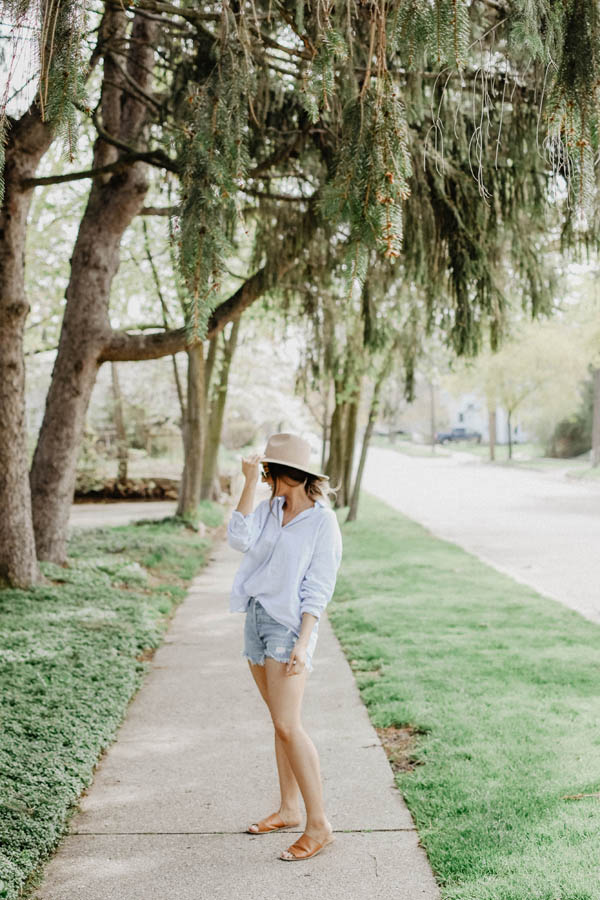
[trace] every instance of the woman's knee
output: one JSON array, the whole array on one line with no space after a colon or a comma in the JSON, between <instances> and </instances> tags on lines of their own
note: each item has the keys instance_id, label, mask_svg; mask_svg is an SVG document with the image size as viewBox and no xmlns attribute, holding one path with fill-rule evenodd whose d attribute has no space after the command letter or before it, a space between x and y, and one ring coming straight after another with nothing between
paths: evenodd
<instances>
[{"instance_id":1,"label":"woman's knee","mask_svg":"<svg viewBox=\"0 0 600 900\"><path fill-rule=\"evenodd\" d=\"M290 742L301 732L302 727L300 722L281 718L273 718L273 723L276 734L283 742Z\"/></svg>"}]
</instances>

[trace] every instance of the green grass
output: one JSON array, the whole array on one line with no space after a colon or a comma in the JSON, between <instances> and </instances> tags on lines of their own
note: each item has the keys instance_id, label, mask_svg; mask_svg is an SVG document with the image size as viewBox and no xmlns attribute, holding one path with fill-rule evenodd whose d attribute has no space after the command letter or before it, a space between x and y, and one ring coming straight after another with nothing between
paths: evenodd
<instances>
[{"instance_id":1,"label":"green grass","mask_svg":"<svg viewBox=\"0 0 600 900\"><path fill-rule=\"evenodd\" d=\"M393 442L385 436L376 436L371 439L371 445L388 449L392 449L403 454L413 456L418 456L437 457L441 458L450 456L450 452L444 447L438 444L435 445L435 449L433 452L430 444L420 444L413 442L409 439L398 437Z\"/></svg>"},{"instance_id":2,"label":"green grass","mask_svg":"<svg viewBox=\"0 0 600 900\"><path fill-rule=\"evenodd\" d=\"M600 896L600 735L598 729L600 669L598 625L502 575L453 544L432 537L428 531L365 494L357 522L344 525L344 557L334 597L327 612L352 667L374 727L413 725L422 731L415 752L421 764L412 771L395 775L412 814L445 900L598 900ZM567 796L584 794L597 795L566 800Z\"/></svg>"},{"instance_id":3,"label":"green grass","mask_svg":"<svg viewBox=\"0 0 600 900\"><path fill-rule=\"evenodd\" d=\"M504 462L514 464L523 464L531 462L540 463L541 461L558 462L564 465L564 460L552 460L544 456L544 449L542 445L531 442L514 443L512 447L512 459L509 459L509 449L507 444L495 444L495 462ZM479 457L489 460L489 444L483 442L479 444L467 441L459 441L445 445L461 452L467 452Z\"/></svg>"},{"instance_id":4,"label":"green grass","mask_svg":"<svg viewBox=\"0 0 600 900\"><path fill-rule=\"evenodd\" d=\"M600 481L600 467L592 467L587 465L579 469L575 469L567 471L567 477L576 479L596 481Z\"/></svg>"},{"instance_id":5,"label":"green grass","mask_svg":"<svg viewBox=\"0 0 600 900\"><path fill-rule=\"evenodd\" d=\"M394 443L384 436L377 436L371 440L374 446L395 450L406 455L439 458L450 456L452 452L465 452L485 460L491 464L500 464L518 468L545 469L563 469L570 465L575 467L567 473L568 477L588 479L600 476L588 464L588 456L571 458L554 458L545 456L543 445L532 442L514 443L512 450L512 459L508 458L508 444L497 444L495 448L495 461L489 460L489 445L485 443L478 444L472 441L458 441L436 446L433 453L430 445L417 444L403 438L397 438Z\"/></svg>"},{"instance_id":6,"label":"green grass","mask_svg":"<svg viewBox=\"0 0 600 900\"><path fill-rule=\"evenodd\" d=\"M118 527L77 530L69 543L69 565L40 564L48 582L29 590L0 590L0 898L7 900L29 896L41 874L43 864L66 831L80 794L92 781L94 767L102 751L112 743L130 701L145 677L153 650L159 646L175 608L186 595L186 584L206 562L211 542L171 519ZM223 511L214 504L200 512L207 524L220 524Z\"/></svg>"}]
</instances>

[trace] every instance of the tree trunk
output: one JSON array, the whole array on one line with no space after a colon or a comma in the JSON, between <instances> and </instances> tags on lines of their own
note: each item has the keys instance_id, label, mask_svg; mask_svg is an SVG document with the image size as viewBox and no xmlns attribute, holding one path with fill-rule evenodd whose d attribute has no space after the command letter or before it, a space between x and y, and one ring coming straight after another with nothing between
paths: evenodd
<instances>
[{"instance_id":1,"label":"tree trunk","mask_svg":"<svg viewBox=\"0 0 600 900\"><path fill-rule=\"evenodd\" d=\"M199 340L188 352L186 421L184 431L184 465L178 500L177 515L188 521L193 521L197 515L200 499L202 476L206 418L205 375L204 344Z\"/></svg>"},{"instance_id":2,"label":"tree trunk","mask_svg":"<svg viewBox=\"0 0 600 900\"><path fill-rule=\"evenodd\" d=\"M491 461L495 460L496 429L496 408L489 406L488 409L488 419L489 441L489 452Z\"/></svg>"},{"instance_id":3,"label":"tree trunk","mask_svg":"<svg viewBox=\"0 0 600 900\"><path fill-rule=\"evenodd\" d=\"M219 374L219 382L214 389L206 435L203 469L201 495L201 499L218 499L220 492L217 488L217 463L227 396L229 373L238 338L238 334L241 320L238 319L232 323L232 327L228 339L224 339L222 364Z\"/></svg>"},{"instance_id":4,"label":"tree trunk","mask_svg":"<svg viewBox=\"0 0 600 900\"><path fill-rule=\"evenodd\" d=\"M38 105L32 104L31 109L8 129L4 174L5 192L0 212L0 507L0 577L15 587L25 588L41 579L36 558L28 467L28 455L25 409L25 371L23 345L25 322L30 308L25 294L24 260L27 220L33 189L21 190L21 180L34 177L39 162L52 142L51 129L41 121Z\"/></svg>"},{"instance_id":5,"label":"tree trunk","mask_svg":"<svg viewBox=\"0 0 600 900\"><path fill-rule=\"evenodd\" d=\"M76 465L88 405L104 349L111 333L108 310L111 284L119 264L119 247L123 233L142 206L147 187L146 163L136 162L121 173L95 177L71 259L71 274L66 293L67 303L43 421L31 469L32 508L38 558L61 563L66 557L67 528L75 481ZM102 119L105 130L126 142L138 142L147 122L147 109L142 101L118 88L123 78L119 63L114 62L109 47L106 51L102 92ZM129 76L143 88L150 89L154 54L153 45L158 27L158 21L136 14L132 24L127 64ZM107 26L114 40L127 43L127 14L116 5L109 8ZM115 161L119 151L98 137L94 149L94 168Z\"/></svg>"},{"instance_id":6,"label":"tree trunk","mask_svg":"<svg viewBox=\"0 0 600 900\"><path fill-rule=\"evenodd\" d=\"M362 479L367 456L368 448L378 413L379 399L379 392L384 379L380 376L375 385L370 407L368 421L363 438L359 463L351 499L349 512L346 521L352 521L356 520Z\"/></svg>"},{"instance_id":7,"label":"tree trunk","mask_svg":"<svg viewBox=\"0 0 600 900\"><path fill-rule=\"evenodd\" d=\"M379 411L381 389L390 373L397 344L393 344L389 351L374 386L369 412L368 420L363 439L360 459L351 499L349 512L346 521L354 521L357 515L361 484L370 441Z\"/></svg>"},{"instance_id":8,"label":"tree trunk","mask_svg":"<svg viewBox=\"0 0 600 900\"><path fill-rule=\"evenodd\" d=\"M344 505L349 505L352 492L352 479L358 415L361 397L362 377L361 377L355 394L348 404L344 442L343 474L344 490Z\"/></svg>"},{"instance_id":9,"label":"tree trunk","mask_svg":"<svg viewBox=\"0 0 600 900\"><path fill-rule=\"evenodd\" d=\"M429 385L430 389L430 420L431 442L431 447L432 453L435 453L436 435L436 421L435 398L435 387L433 381L430 381Z\"/></svg>"},{"instance_id":10,"label":"tree trunk","mask_svg":"<svg viewBox=\"0 0 600 900\"><path fill-rule=\"evenodd\" d=\"M207 402L208 403L213 372L218 348L220 331L218 332L209 339L209 346L205 364L205 394ZM236 323L239 324L239 318Z\"/></svg>"},{"instance_id":11,"label":"tree trunk","mask_svg":"<svg viewBox=\"0 0 600 900\"><path fill-rule=\"evenodd\" d=\"M147 226L145 220L143 220L143 227L146 256L150 265L157 293L161 306L162 318L165 332L169 330L170 326L168 318L168 310L162 289L158 273L151 250ZM185 417L185 404L181 382L178 369L176 353L171 353L174 377L181 415L181 428L183 432L183 424ZM172 244L170 247L173 258ZM176 286L180 283L176 280ZM171 232L170 228L170 237L172 237Z\"/></svg>"},{"instance_id":12,"label":"tree trunk","mask_svg":"<svg viewBox=\"0 0 600 900\"><path fill-rule=\"evenodd\" d=\"M122 400L117 367L117 363L111 363L111 373L114 407L114 422L116 431L117 445L118 470L117 477L117 482L126 482L128 474L128 444L126 431L124 421Z\"/></svg>"},{"instance_id":13,"label":"tree trunk","mask_svg":"<svg viewBox=\"0 0 600 900\"><path fill-rule=\"evenodd\" d=\"M336 400L330 426L330 443L329 456L325 472L329 477L332 488L338 492L335 502L335 507L345 506L343 475L343 455L346 412L346 403L338 402L336 389Z\"/></svg>"},{"instance_id":14,"label":"tree trunk","mask_svg":"<svg viewBox=\"0 0 600 900\"><path fill-rule=\"evenodd\" d=\"M512 436L511 413L510 409L507 413L508 438L508 459L512 461Z\"/></svg>"},{"instance_id":15,"label":"tree trunk","mask_svg":"<svg viewBox=\"0 0 600 900\"><path fill-rule=\"evenodd\" d=\"M592 444L591 463L592 467L596 467L600 466L600 367L593 370L593 413L592 436Z\"/></svg>"},{"instance_id":16,"label":"tree trunk","mask_svg":"<svg viewBox=\"0 0 600 900\"><path fill-rule=\"evenodd\" d=\"M324 407L322 429L322 440L321 463L321 471L325 473L325 469L327 462L327 446L329 438L329 391L330 385L328 384L324 399Z\"/></svg>"},{"instance_id":17,"label":"tree trunk","mask_svg":"<svg viewBox=\"0 0 600 900\"><path fill-rule=\"evenodd\" d=\"M326 376L326 383L323 422L323 443L321 457L321 471L327 473L328 458L331 452L331 420L330 411L332 404L335 409L336 397L336 382L329 377L334 370L335 324L333 312L328 303L323 304L323 322L321 339L323 350L322 370Z\"/></svg>"}]
</instances>

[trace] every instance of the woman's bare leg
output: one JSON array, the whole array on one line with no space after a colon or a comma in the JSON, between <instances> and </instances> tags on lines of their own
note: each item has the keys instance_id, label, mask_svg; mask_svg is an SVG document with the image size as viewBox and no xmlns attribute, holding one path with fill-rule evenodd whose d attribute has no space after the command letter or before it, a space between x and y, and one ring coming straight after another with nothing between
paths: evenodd
<instances>
[{"instance_id":1,"label":"woman's bare leg","mask_svg":"<svg viewBox=\"0 0 600 900\"><path fill-rule=\"evenodd\" d=\"M300 804L300 794L297 782L289 762L283 743L275 730L275 751L281 796L281 803L278 813L284 821L294 824L299 824L301 811ZM269 709L268 691L265 666L256 665L249 662L249 667L263 699Z\"/></svg>"},{"instance_id":2,"label":"woman's bare leg","mask_svg":"<svg viewBox=\"0 0 600 900\"><path fill-rule=\"evenodd\" d=\"M317 751L311 739L302 726L300 715L307 671L291 676L286 675L286 664L267 657L265 662L268 702L275 729L285 750L292 770L303 797L307 816L305 832L321 843L331 832L332 828L325 814L319 760Z\"/></svg>"}]
</instances>

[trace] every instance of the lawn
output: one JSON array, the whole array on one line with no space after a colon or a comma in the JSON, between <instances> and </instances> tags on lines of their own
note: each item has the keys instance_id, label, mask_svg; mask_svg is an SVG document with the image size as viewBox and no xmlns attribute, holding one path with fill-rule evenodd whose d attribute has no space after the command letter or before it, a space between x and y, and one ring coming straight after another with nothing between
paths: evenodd
<instances>
[{"instance_id":1,"label":"lawn","mask_svg":"<svg viewBox=\"0 0 600 900\"><path fill-rule=\"evenodd\" d=\"M9 900L30 895L45 861L57 845L77 807L76 800L93 779L94 768L103 750L112 743L129 703L144 679L153 652L160 644L174 610L186 594L186 584L205 565L212 541L168 519L118 527L77 530L68 544L69 566L41 563L47 582L30 590L0 589L0 899ZM222 520L222 510L215 504L203 504L200 513L206 525L215 526Z\"/></svg>"},{"instance_id":2,"label":"lawn","mask_svg":"<svg viewBox=\"0 0 600 900\"><path fill-rule=\"evenodd\" d=\"M426 529L365 494L357 522L343 525L344 557L334 597L328 608L329 618L351 664L374 727L416 728L415 769L394 775L412 813L445 900L598 900L600 896L600 667L598 626L559 604L495 571L453 544L433 537Z\"/></svg>"},{"instance_id":3,"label":"lawn","mask_svg":"<svg viewBox=\"0 0 600 900\"><path fill-rule=\"evenodd\" d=\"M395 450L406 455L439 458L450 456L454 452L468 453L482 459L490 464L511 466L517 468L550 469L565 469L573 467L567 474L571 477L594 478L594 471L589 466L589 454L571 458L554 458L545 456L543 445L531 442L514 443L512 449L512 459L508 458L508 444L497 444L495 448L495 461L489 460L489 444L470 441L456 441L441 445L436 443L434 452L429 444L417 444L408 439L398 437L394 442L383 436L377 436L371 440L374 446Z\"/></svg>"},{"instance_id":4,"label":"lawn","mask_svg":"<svg viewBox=\"0 0 600 900\"><path fill-rule=\"evenodd\" d=\"M406 455L415 456L423 456L444 458L451 455L449 450L437 443L434 450L432 450L431 444L420 444L406 438L398 437L393 441L385 436L376 436L371 439L370 445L395 450Z\"/></svg>"},{"instance_id":5,"label":"lawn","mask_svg":"<svg viewBox=\"0 0 600 900\"><path fill-rule=\"evenodd\" d=\"M585 466L579 469L575 469L567 471L567 477L577 479L595 481L600 481L600 466L598 467Z\"/></svg>"}]
</instances>

